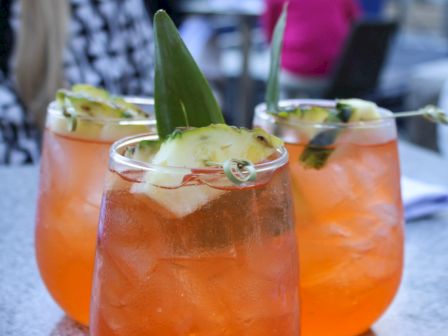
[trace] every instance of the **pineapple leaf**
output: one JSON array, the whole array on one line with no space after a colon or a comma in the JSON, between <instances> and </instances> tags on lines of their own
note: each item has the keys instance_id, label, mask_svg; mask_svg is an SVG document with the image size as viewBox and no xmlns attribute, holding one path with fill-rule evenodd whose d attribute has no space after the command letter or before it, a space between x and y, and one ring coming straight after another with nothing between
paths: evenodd
<instances>
[{"instance_id":1,"label":"pineapple leaf","mask_svg":"<svg viewBox=\"0 0 448 336\"><path fill-rule=\"evenodd\" d=\"M178 127L203 127L215 123L225 123L222 113L209 85L181 38L173 22L165 11L161 10L154 15L155 58L155 109L158 133L161 140L165 139Z\"/></svg>"},{"instance_id":2,"label":"pineapple leaf","mask_svg":"<svg viewBox=\"0 0 448 336\"><path fill-rule=\"evenodd\" d=\"M279 113L279 98L280 94L279 85L279 76L281 56L281 51L283 42L283 38L286 25L287 13L287 4L285 4L282 12L277 22L275 27L272 41L271 52L270 70L267 85L267 90L265 98L268 112L275 113Z\"/></svg>"}]
</instances>

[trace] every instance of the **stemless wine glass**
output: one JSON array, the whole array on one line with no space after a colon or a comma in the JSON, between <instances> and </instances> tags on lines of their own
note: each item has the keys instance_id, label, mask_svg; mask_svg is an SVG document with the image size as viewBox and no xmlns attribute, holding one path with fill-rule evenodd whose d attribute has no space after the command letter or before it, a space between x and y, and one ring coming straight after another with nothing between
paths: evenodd
<instances>
[{"instance_id":1,"label":"stemless wine glass","mask_svg":"<svg viewBox=\"0 0 448 336\"><path fill-rule=\"evenodd\" d=\"M399 286L403 264L403 213L400 192L400 174L395 121L385 109L378 109L383 117L377 121L349 123L318 123L303 121L292 121L266 113L266 104L260 104L255 111L254 124L282 138L286 143L289 154L289 162L295 206L296 226L299 247L301 311L302 334L306 336L354 336L367 330L380 316L391 302ZM310 140L318 134L336 136L334 144L328 147L314 148L315 153L328 158L320 169L306 168L303 162L304 151ZM336 106L334 101L311 100L287 100L280 103L283 108L302 105Z\"/></svg>"},{"instance_id":2,"label":"stemless wine glass","mask_svg":"<svg viewBox=\"0 0 448 336\"><path fill-rule=\"evenodd\" d=\"M84 325L88 325L91 286L99 212L105 172L107 171L108 153L111 143L125 136L147 132L155 129L155 119L150 117L153 111L153 99L129 98L129 102L135 103L148 113L148 118L139 120L121 119L105 119L79 116L75 121L66 118L55 103L49 104L41 163L39 193L36 220L35 242L37 261L42 278L47 288L55 300L70 317ZM76 121L76 130L72 125Z\"/></svg>"},{"instance_id":3,"label":"stemless wine glass","mask_svg":"<svg viewBox=\"0 0 448 336\"><path fill-rule=\"evenodd\" d=\"M184 168L153 165L126 157L125 153L132 153L142 140L156 140L156 136L126 138L113 145L101 211L92 295L90 333L94 336L117 335L298 335L298 261L287 161L287 151L283 148L266 162L254 166L257 173L256 181L237 185L232 184L220 168Z\"/></svg>"}]
</instances>

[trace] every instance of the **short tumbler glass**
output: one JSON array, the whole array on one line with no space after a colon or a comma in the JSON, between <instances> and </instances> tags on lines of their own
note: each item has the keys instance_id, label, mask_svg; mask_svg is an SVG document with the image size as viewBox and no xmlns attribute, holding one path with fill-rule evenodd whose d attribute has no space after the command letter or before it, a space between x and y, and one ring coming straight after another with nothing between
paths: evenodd
<instances>
[{"instance_id":1,"label":"short tumbler glass","mask_svg":"<svg viewBox=\"0 0 448 336\"><path fill-rule=\"evenodd\" d=\"M116 143L112 149L101 210L92 298L90 331L92 336L169 335L299 335L298 308L298 261L286 152L284 148L278 151L266 162L256 165L257 179L238 186L231 183L221 168L189 168L158 166L129 158L124 154L134 152L137 143L143 140L157 140L156 135L128 138Z\"/></svg>"},{"instance_id":2,"label":"short tumbler glass","mask_svg":"<svg viewBox=\"0 0 448 336\"><path fill-rule=\"evenodd\" d=\"M91 117L76 117L76 128L73 127L73 120L68 120L54 102L48 109L40 171L40 181L36 219L35 240L37 261L42 279L54 299L71 318L85 325L88 324L91 287L100 204L102 195L104 176L107 170L108 154L111 144L122 137L147 132L155 129L155 120L151 116L153 109L153 99L127 98L129 102L135 103L148 113L148 118L139 120L121 119L103 119Z\"/></svg>"},{"instance_id":3,"label":"short tumbler glass","mask_svg":"<svg viewBox=\"0 0 448 336\"><path fill-rule=\"evenodd\" d=\"M341 123L317 123L308 121L293 121L267 114L265 104L260 104L255 111L254 124L282 138L289 153L289 161L294 199L297 236L299 245L301 312L302 336L355 336L365 331L377 320L390 304L399 286L403 264L403 213L400 189L400 175L396 127L390 112L379 108L382 118L376 121L345 124ZM321 169L307 168L300 159L311 138L324 132L338 134L333 145L318 149L322 153L331 153ZM334 106L335 101L309 100L290 100L280 102L283 107L306 105Z\"/></svg>"}]
</instances>

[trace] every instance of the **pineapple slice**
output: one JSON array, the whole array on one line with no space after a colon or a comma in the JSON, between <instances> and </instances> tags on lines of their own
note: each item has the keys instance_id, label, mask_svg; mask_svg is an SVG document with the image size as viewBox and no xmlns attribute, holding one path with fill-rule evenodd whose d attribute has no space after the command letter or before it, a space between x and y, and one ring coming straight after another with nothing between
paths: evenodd
<instances>
[{"instance_id":1,"label":"pineapple slice","mask_svg":"<svg viewBox=\"0 0 448 336\"><path fill-rule=\"evenodd\" d=\"M175 131L167 140L162 143L159 149L150 162L158 166L157 170L148 172L145 177L145 182L134 184L132 191L136 193L144 193L178 217L183 217L193 212L226 192L225 190L216 189L206 185L182 186L185 176L191 174L193 169L208 168L219 165L230 159L247 160L255 164L263 161L273 154L282 145L282 141L260 129L250 130L228 126L223 124L214 124L209 126ZM141 153L142 149L153 153L153 149L142 148L140 151L137 145L134 154L134 158L147 156ZM162 167L179 167L169 172L169 168L164 171Z\"/></svg>"},{"instance_id":2,"label":"pineapple slice","mask_svg":"<svg viewBox=\"0 0 448 336\"><path fill-rule=\"evenodd\" d=\"M327 129L316 134L312 137L307 146L300 156L300 160L305 168L320 169L324 167L327 161L335 150L333 146L342 131L341 127L332 129ZM358 122L367 122L377 120L381 118L377 105L375 103L359 99L344 99L336 102L336 114L330 115L327 121L347 123ZM358 133L359 131L355 130L351 130L352 133ZM360 132L365 132L362 129Z\"/></svg>"},{"instance_id":3,"label":"pineapple slice","mask_svg":"<svg viewBox=\"0 0 448 336\"><path fill-rule=\"evenodd\" d=\"M120 125L117 119L147 119L148 117L139 107L125 101L123 98L110 95L107 91L89 85L81 84L77 84L73 86L71 91L62 89L57 92L56 97L56 105L61 111L66 118L62 119L58 118L49 118L49 128L56 132L78 137L90 139L111 141L127 135L148 132L149 127L141 125Z\"/></svg>"},{"instance_id":4,"label":"pineapple slice","mask_svg":"<svg viewBox=\"0 0 448 336\"><path fill-rule=\"evenodd\" d=\"M373 102L355 98L350 99L343 99L338 101L336 106L338 109L342 109L345 107L351 110L351 115L347 122L370 121L381 119L381 115L378 111L378 106Z\"/></svg>"}]
</instances>

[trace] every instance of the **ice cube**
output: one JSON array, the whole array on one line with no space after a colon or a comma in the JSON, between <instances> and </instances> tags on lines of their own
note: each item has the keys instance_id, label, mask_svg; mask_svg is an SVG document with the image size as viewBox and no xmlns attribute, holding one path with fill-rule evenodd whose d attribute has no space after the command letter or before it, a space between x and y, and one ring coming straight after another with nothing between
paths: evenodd
<instances>
[{"instance_id":1,"label":"ice cube","mask_svg":"<svg viewBox=\"0 0 448 336\"><path fill-rule=\"evenodd\" d=\"M136 193L143 193L145 194L179 218L183 217L192 213L199 209L206 204L223 195L226 191L213 188L207 185L187 185L169 189L165 187L157 186L152 183L156 180L152 177L149 182L136 183L131 187L131 192ZM157 184L160 185L159 183L169 179L169 175L165 175L157 180ZM166 183L160 184L166 186Z\"/></svg>"},{"instance_id":2,"label":"ice cube","mask_svg":"<svg viewBox=\"0 0 448 336\"><path fill-rule=\"evenodd\" d=\"M356 127L349 129L344 130L339 137L338 142L343 143L348 143L360 145L374 145L383 144L391 141L397 138L397 133L396 128L393 121L389 121L391 122L387 124L374 124L370 125L366 122L365 127Z\"/></svg>"}]
</instances>

